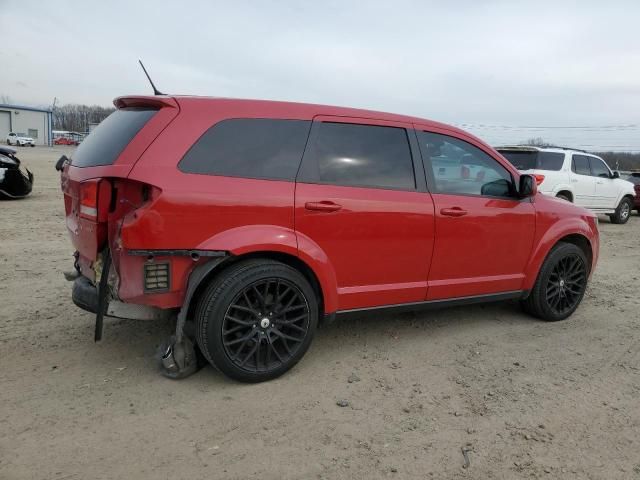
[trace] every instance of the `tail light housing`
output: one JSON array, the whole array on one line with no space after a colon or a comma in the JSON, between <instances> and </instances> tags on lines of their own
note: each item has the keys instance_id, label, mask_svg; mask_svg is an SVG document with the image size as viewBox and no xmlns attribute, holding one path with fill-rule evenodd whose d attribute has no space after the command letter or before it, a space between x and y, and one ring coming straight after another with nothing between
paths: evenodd
<instances>
[{"instance_id":1,"label":"tail light housing","mask_svg":"<svg viewBox=\"0 0 640 480\"><path fill-rule=\"evenodd\" d=\"M80 217L97 222L101 222L106 221L109 209L111 196L111 185L109 181L105 179L91 179L80 183L79 192L79 213Z\"/></svg>"},{"instance_id":2,"label":"tail light housing","mask_svg":"<svg viewBox=\"0 0 640 480\"><path fill-rule=\"evenodd\" d=\"M545 178L545 176L540 174L536 174L532 175L534 176L536 181L536 185L541 185Z\"/></svg>"}]
</instances>

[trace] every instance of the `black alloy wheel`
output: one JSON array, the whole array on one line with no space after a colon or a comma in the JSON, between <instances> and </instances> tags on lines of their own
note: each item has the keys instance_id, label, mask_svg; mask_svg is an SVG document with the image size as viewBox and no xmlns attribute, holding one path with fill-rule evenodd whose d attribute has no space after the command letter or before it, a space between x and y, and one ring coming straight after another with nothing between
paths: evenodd
<instances>
[{"instance_id":1,"label":"black alloy wheel","mask_svg":"<svg viewBox=\"0 0 640 480\"><path fill-rule=\"evenodd\" d=\"M577 309L585 294L589 272L589 265L585 252L575 244L559 242L550 252L541 267L536 281L527 298L520 302L527 313L547 321L555 321L562 320L568 317Z\"/></svg>"},{"instance_id":2,"label":"black alloy wheel","mask_svg":"<svg viewBox=\"0 0 640 480\"><path fill-rule=\"evenodd\" d=\"M231 378L246 382L260 382L278 377L294 366L306 352L314 336L318 321L318 305L315 291L302 273L288 265L273 260L257 259L239 262L225 269L207 288L201 296L195 313L197 342L205 358L220 371Z\"/></svg>"},{"instance_id":3,"label":"black alloy wheel","mask_svg":"<svg viewBox=\"0 0 640 480\"><path fill-rule=\"evenodd\" d=\"M587 280L586 268L582 260L579 256L574 254L563 257L556 263L548 279L546 287L546 300L550 307L556 315L560 316L577 306L577 304L581 299L585 289Z\"/></svg>"},{"instance_id":4,"label":"black alloy wheel","mask_svg":"<svg viewBox=\"0 0 640 480\"><path fill-rule=\"evenodd\" d=\"M286 364L295 354L304 341L309 329L310 316L308 303L300 289L287 280L276 278L269 278L252 283L238 293L228 308L222 323L223 346L228 357L236 366L249 372L268 372Z\"/></svg>"}]
</instances>

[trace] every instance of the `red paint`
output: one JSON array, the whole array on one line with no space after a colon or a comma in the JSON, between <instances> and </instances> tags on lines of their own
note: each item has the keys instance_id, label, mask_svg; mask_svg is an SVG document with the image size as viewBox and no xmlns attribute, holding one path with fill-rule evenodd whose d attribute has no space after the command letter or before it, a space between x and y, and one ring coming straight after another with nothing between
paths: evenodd
<instances>
[{"instance_id":1,"label":"red paint","mask_svg":"<svg viewBox=\"0 0 640 480\"><path fill-rule=\"evenodd\" d=\"M62 178L67 224L74 247L79 251L82 273L93 279L92 265L100 251L109 244L119 280L118 295L124 301L168 308L182 305L189 274L196 265L209 260L175 256L155 259L171 262L171 291L145 295L142 284L144 257L129 255L129 250L179 249L222 250L238 255L271 251L297 258L310 268L321 287L325 312L501 292L531 288L547 252L566 235L581 235L589 241L594 253L592 267L597 261L599 242L593 215L576 206L539 195L529 199L513 200L412 191L389 190L189 174L178 171L177 164L194 142L215 123L227 118L271 118L342 121L401 127L413 134L412 128L459 137L488 153L518 180L520 174L486 143L456 128L417 118L354 109L278 102L187 97L121 97L114 102L118 108L151 105L160 109L118 157L114 165L82 168L66 166ZM96 195L98 220L79 216L82 183L101 178ZM104 219L102 185L117 189L117 199Z\"/></svg>"}]
</instances>

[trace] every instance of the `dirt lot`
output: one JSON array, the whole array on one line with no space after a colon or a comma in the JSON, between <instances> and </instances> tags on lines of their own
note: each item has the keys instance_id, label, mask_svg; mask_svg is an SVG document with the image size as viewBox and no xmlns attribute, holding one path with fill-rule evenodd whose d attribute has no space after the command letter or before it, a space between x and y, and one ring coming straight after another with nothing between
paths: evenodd
<instances>
[{"instance_id":1,"label":"dirt lot","mask_svg":"<svg viewBox=\"0 0 640 480\"><path fill-rule=\"evenodd\" d=\"M388 315L374 314L341 321L319 331L309 353L293 371L278 380L258 385L238 385L208 367L182 382L160 377L153 358L156 347L172 330L172 325L107 319L102 343L93 344L93 317L74 306L61 271L71 269L71 246L67 239L57 175L52 166L64 148L34 148L19 153L37 179L31 198L0 204L0 386L0 479L42 479L313 478L640 478L640 217L634 216L627 225L617 226L601 218L602 243L601 260L582 306L570 320L550 325L522 315L516 303L466 307L418 314ZM465 470L462 448L467 449L470 465ZM347 408L335 404L346 399Z\"/></svg>"}]
</instances>

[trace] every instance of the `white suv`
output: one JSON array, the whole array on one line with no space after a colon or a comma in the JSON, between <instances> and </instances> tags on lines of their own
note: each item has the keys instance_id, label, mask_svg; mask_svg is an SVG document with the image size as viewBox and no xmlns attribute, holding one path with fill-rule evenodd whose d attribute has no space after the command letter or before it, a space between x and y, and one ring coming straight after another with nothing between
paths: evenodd
<instances>
[{"instance_id":1,"label":"white suv","mask_svg":"<svg viewBox=\"0 0 640 480\"><path fill-rule=\"evenodd\" d=\"M574 203L587 208L597 213L607 214L613 223L626 223L633 208L634 187L632 183L619 178L618 172L612 172L601 158L583 151L554 147L512 146L495 148L520 171L536 176L539 191Z\"/></svg>"},{"instance_id":2,"label":"white suv","mask_svg":"<svg viewBox=\"0 0 640 480\"><path fill-rule=\"evenodd\" d=\"M16 133L10 132L6 139L7 145L28 146L35 147L35 142L33 138L29 137L22 133Z\"/></svg>"}]
</instances>

